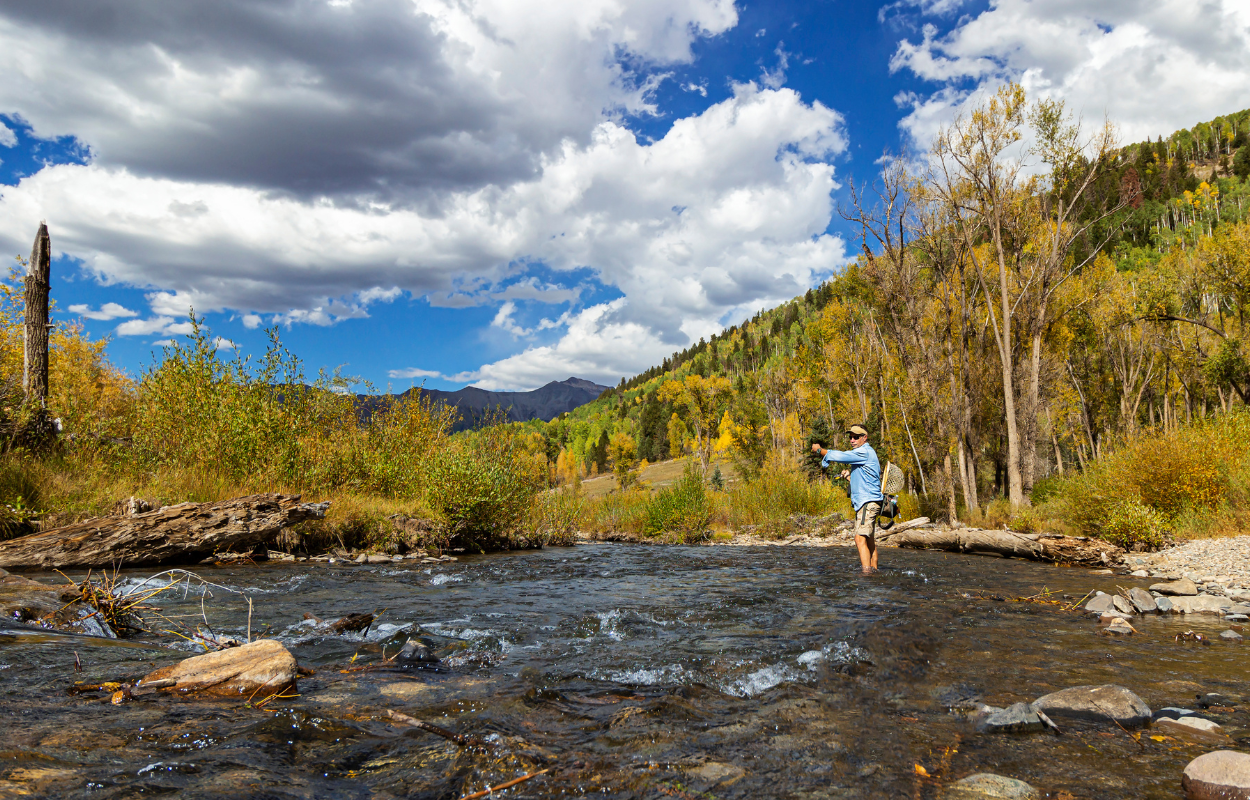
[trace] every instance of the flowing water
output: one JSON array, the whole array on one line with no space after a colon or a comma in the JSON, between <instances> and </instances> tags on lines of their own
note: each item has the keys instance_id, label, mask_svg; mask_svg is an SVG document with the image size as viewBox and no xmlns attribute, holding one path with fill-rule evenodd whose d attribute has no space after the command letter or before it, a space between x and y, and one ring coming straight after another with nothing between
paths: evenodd
<instances>
[{"instance_id":1,"label":"flowing water","mask_svg":"<svg viewBox=\"0 0 1250 800\"><path fill-rule=\"evenodd\" d=\"M550 772L508 791L513 797L702 798L937 798L952 780L983 770L1026 780L1053 798L1180 798L1180 774L1188 761L1211 748L1147 732L1137 741L1115 726L1060 721L1064 734L977 734L966 715L978 700L1001 707L1071 685L1117 683L1135 690L1152 707L1192 705L1198 693L1224 692L1237 707L1221 717L1236 749L1250 746L1250 718L1240 705L1250 667L1240 644L1179 644L1173 637L1188 628L1215 635L1223 628L1216 618L1144 618L1138 636L1122 639L1101 635L1091 620L1055 606L1006 600L1055 588L1072 596L1142 581L1024 562L886 549L880 574L860 576L853 549L590 546L462 558L456 563L353 566L282 564L202 569L204 577L253 597L251 629L281 639L314 675L299 679L299 696L254 704L158 696L112 706L106 694L71 694L73 683L129 679L190 653L165 636L167 650L57 635L0 634L0 795L103 798L176 796L214 798L455 798L546 767ZM217 590L209 597L168 593L157 600L167 615L207 616L218 634L246 636L248 608L239 595ZM409 636L425 636L443 655L442 669L404 669L386 661ZM329 619L363 610L380 615L365 635L322 636L303 614ZM468 747L386 719L388 708L481 739L484 747Z\"/></svg>"}]
</instances>

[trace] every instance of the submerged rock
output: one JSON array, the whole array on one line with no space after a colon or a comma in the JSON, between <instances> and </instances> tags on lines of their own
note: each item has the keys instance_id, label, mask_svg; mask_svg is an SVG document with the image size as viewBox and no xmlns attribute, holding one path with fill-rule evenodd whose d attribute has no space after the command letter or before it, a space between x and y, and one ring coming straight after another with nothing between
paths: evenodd
<instances>
[{"instance_id":1,"label":"submerged rock","mask_svg":"<svg viewBox=\"0 0 1250 800\"><path fill-rule=\"evenodd\" d=\"M1177 580L1163 583L1154 584L1149 587L1150 591L1169 596L1191 596L1199 594L1195 583L1187 578L1182 578Z\"/></svg>"},{"instance_id":2,"label":"submerged rock","mask_svg":"<svg viewBox=\"0 0 1250 800\"><path fill-rule=\"evenodd\" d=\"M1151 710L1136 694L1124 687L1115 685L1073 687L1048 694L1035 701L1033 706L1050 716L1101 721L1113 720L1127 727L1142 726L1151 719Z\"/></svg>"},{"instance_id":3,"label":"submerged rock","mask_svg":"<svg viewBox=\"0 0 1250 800\"><path fill-rule=\"evenodd\" d=\"M1132 625L1122 618L1115 617L1106 628L1106 633L1121 635L1131 635L1137 633L1136 629Z\"/></svg>"},{"instance_id":4,"label":"submerged rock","mask_svg":"<svg viewBox=\"0 0 1250 800\"><path fill-rule=\"evenodd\" d=\"M1244 637L1239 633L1230 629L1224 631L1220 634L1220 638L1225 641L1238 642L1242 641Z\"/></svg>"},{"instance_id":5,"label":"submerged rock","mask_svg":"<svg viewBox=\"0 0 1250 800\"><path fill-rule=\"evenodd\" d=\"M1146 591L1140 588L1135 587L1130 589L1128 593L1130 601L1137 611L1143 614L1157 612L1157 604L1154 598Z\"/></svg>"},{"instance_id":6,"label":"submerged rock","mask_svg":"<svg viewBox=\"0 0 1250 800\"><path fill-rule=\"evenodd\" d=\"M1250 755L1228 750L1220 750L1200 756L1189 763L1185 769L1182 778L1182 786L1191 800L1250 800Z\"/></svg>"},{"instance_id":7,"label":"submerged rock","mask_svg":"<svg viewBox=\"0 0 1250 800\"><path fill-rule=\"evenodd\" d=\"M1022 781L990 773L980 773L963 778L950 786L944 796L950 800L1040 800L1041 794L1032 786Z\"/></svg>"},{"instance_id":8,"label":"submerged rock","mask_svg":"<svg viewBox=\"0 0 1250 800\"><path fill-rule=\"evenodd\" d=\"M998 732L1015 733L1042 730L1044 725L1034 708L1028 703L1020 702L1003 709L997 709L990 712L981 719L977 726L978 730L984 732Z\"/></svg>"},{"instance_id":9,"label":"submerged rock","mask_svg":"<svg viewBox=\"0 0 1250 800\"><path fill-rule=\"evenodd\" d=\"M294 687L298 668L294 656L277 640L262 639L237 647L188 658L176 664L158 669L145 677L135 688L158 681L174 680L173 686L162 687L164 691L184 693L198 692L218 696L268 697Z\"/></svg>"}]
</instances>

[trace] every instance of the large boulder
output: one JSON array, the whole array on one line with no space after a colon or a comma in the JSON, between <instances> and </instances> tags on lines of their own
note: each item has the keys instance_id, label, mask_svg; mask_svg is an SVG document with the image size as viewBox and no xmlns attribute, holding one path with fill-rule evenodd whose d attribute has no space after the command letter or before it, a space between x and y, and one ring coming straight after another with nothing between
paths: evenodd
<instances>
[{"instance_id":1,"label":"large boulder","mask_svg":"<svg viewBox=\"0 0 1250 800\"><path fill-rule=\"evenodd\" d=\"M1194 582L1186 578L1178 579L1180 580L1154 584L1149 587L1149 591L1170 596L1192 596L1198 594L1198 588Z\"/></svg>"},{"instance_id":2,"label":"large boulder","mask_svg":"<svg viewBox=\"0 0 1250 800\"><path fill-rule=\"evenodd\" d=\"M1087 612L1101 614L1113 611L1115 608L1111 595L1100 592L1088 601L1084 607Z\"/></svg>"},{"instance_id":3,"label":"large boulder","mask_svg":"<svg viewBox=\"0 0 1250 800\"><path fill-rule=\"evenodd\" d=\"M1186 614L1199 613L1219 614L1223 610L1229 609L1234 605L1232 601L1225 597L1209 595L1201 595L1197 596L1177 596L1172 599L1174 613L1182 613Z\"/></svg>"},{"instance_id":4,"label":"large boulder","mask_svg":"<svg viewBox=\"0 0 1250 800\"><path fill-rule=\"evenodd\" d=\"M1124 687L1113 685L1073 687L1045 695L1034 702L1033 706L1050 716L1101 721L1113 720L1127 727L1138 727L1151 720L1151 710L1136 694Z\"/></svg>"},{"instance_id":5,"label":"large boulder","mask_svg":"<svg viewBox=\"0 0 1250 800\"><path fill-rule=\"evenodd\" d=\"M1041 795L1034 787L1022 781L989 773L979 773L964 778L951 785L943 796L949 800L1040 800Z\"/></svg>"},{"instance_id":6,"label":"large boulder","mask_svg":"<svg viewBox=\"0 0 1250 800\"><path fill-rule=\"evenodd\" d=\"M298 669L294 656L277 640L261 639L245 645L192 657L170 666L160 668L146 676L135 688L139 690L146 684L161 681L163 691L182 693L200 693L217 696L239 697L262 699L294 687ZM170 679L175 683L165 685Z\"/></svg>"},{"instance_id":7,"label":"large boulder","mask_svg":"<svg viewBox=\"0 0 1250 800\"><path fill-rule=\"evenodd\" d=\"M1189 763L1182 774L1182 786L1191 800L1250 800L1250 755L1228 750L1220 750L1200 756Z\"/></svg>"},{"instance_id":8,"label":"large boulder","mask_svg":"<svg viewBox=\"0 0 1250 800\"><path fill-rule=\"evenodd\" d=\"M1129 600L1139 613L1145 614L1157 612L1157 603L1150 593L1138 587L1134 587L1129 590Z\"/></svg>"}]
</instances>

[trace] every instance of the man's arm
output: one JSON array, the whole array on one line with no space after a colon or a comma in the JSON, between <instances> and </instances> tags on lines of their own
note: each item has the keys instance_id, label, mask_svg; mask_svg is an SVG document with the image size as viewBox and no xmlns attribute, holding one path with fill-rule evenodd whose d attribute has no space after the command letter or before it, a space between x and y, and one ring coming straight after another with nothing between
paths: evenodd
<instances>
[{"instance_id":1,"label":"man's arm","mask_svg":"<svg viewBox=\"0 0 1250 800\"><path fill-rule=\"evenodd\" d=\"M859 465L867 463L867 452L854 450L850 451L831 450L826 451L824 456L823 463L827 464L831 462L836 462L851 465Z\"/></svg>"}]
</instances>

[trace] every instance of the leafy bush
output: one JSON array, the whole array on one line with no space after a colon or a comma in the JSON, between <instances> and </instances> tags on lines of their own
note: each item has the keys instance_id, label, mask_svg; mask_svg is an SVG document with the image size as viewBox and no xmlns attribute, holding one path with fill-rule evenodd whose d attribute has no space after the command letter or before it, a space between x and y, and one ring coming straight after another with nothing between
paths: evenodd
<instances>
[{"instance_id":1,"label":"leafy bush","mask_svg":"<svg viewBox=\"0 0 1250 800\"><path fill-rule=\"evenodd\" d=\"M691 536L702 537L711 521L711 508L704 479L692 463L687 464L682 476L674 484L659 491L647 503L643 521L643 529L646 534L653 535L669 532L683 533L689 542Z\"/></svg>"},{"instance_id":2,"label":"leafy bush","mask_svg":"<svg viewBox=\"0 0 1250 800\"><path fill-rule=\"evenodd\" d=\"M516 428L502 424L495 424L469 437L459 439L434 460L430 472L429 502L442 522L450 542L481 551L492 549L512 549L541 545L541 538L523 530L522 524L528 517L532 500L543 487L545 468L522 446Z\"/></svg>"}]
</instances>

